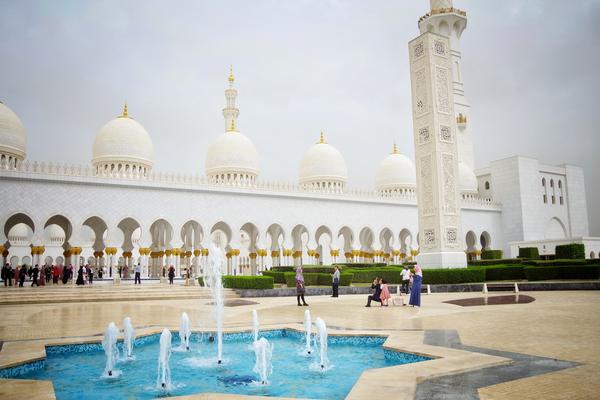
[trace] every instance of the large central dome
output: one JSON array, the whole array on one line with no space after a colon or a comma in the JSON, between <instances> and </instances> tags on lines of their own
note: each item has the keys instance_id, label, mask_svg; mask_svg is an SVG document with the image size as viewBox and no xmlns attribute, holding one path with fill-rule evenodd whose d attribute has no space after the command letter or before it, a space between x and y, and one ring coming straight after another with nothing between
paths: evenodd
<instances>
[{"instance_id":1,"label":"large central dome","mask_svg":"<svg viewBox=\"0 0 600 400\"><path fill-rule=\"evenodd\" d=\"M333 146L325 142L322 132L320 139L321 140L308 149L300 163L299 172L299 182L304 188L322 190L332 190L336 191L343 190L347 181L347 169L345 161L341 153Z\"/></svg>"},{"instance_id":2,"label":"large central dome","mask_svg":"<svg viewBox=\"0 0 600 400\"><path fill-rule=\"evenodd\" d=\"M26 135L25 130L20 120L16 114L2 102L0 102L0 155L1 159L0 168L3 165L12 168L16 167L18 163L24 160L26 153Z\"/></svg>"},{"instance_id":3,"label":"large central dome","mask_svg":"<svg viewBox=\"0 0 600 400\"><path fill-rule=\"evenodd\" d=\"M110 121L101 128L97 134L94 142L92 163L98 174L132 173L146 175L153 167L153 144L149 135L142 125L128 115L127 105L126 104L122 115Z\"/></svg>"},{"instance_id":4,"label":"large central dome","mask_svg":"<svg viewBox=\"0 0 600 400\"><path fill-rule=\"evenodd\" d=\"M228 130L217 138L208 148L205 164L205 172L211 181L217 183L251 183L255 182L259 172L258 163L258 153L254 145L250 139L235 128L235 120L232 118L232 123Z\"/></svg>"}]
</instances>

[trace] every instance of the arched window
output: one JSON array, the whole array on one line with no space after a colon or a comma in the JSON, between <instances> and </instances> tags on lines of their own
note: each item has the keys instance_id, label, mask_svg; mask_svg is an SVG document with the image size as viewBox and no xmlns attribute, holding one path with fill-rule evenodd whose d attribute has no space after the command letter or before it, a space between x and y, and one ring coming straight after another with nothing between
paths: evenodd
<instances>
[{"instance_id":1,"label":"arched window","mask_svg":"<svg viewBox=\"0 0 600 400\"><path fill-rule=\"evenodd\" d=\"M547 192L546 181L544 177L542 179L542 186L544 190L543 195L543 200L544 204L546 204L548 199L547 198Z\"/></svg>"},{"instance_id":2,"label":"arched window","mask_svg":"<svg viewBox=\"0 0 600 400\"><path fill-rule=\"evenodd\" d=\"M545 187L546 187L546 182L545 178L542 178L542 186Z\"/></svg>"},{"instance_id":3,"label":"arched window","mask_svg":"<svg viewBox=\"0 0 600 400\"><path fill-rule=\"evenodd\" d=\"M489 190L490 189L490 185L489 181L486 181L485 184L485 190Z\"/></svg>"},{"instance_id":4,"label":"arched window","mask_svg":"<svg viewBox=\"0 0 600 400\"><path fill-rule=\"evenodd\" d=\"M558 188L561 189L562 189L562 182L560 179L558 182Z\"/></svg>"},{"instance_id":5,"label":"arched window","mask_svg":"<svg viewBox=\"0 0 600 400\"><path fill-rule=\"evenodd\" d=\"M554 188L554 182L552 178L550 181L550 187L553 188Z\"/></svg>"}]
</instances>

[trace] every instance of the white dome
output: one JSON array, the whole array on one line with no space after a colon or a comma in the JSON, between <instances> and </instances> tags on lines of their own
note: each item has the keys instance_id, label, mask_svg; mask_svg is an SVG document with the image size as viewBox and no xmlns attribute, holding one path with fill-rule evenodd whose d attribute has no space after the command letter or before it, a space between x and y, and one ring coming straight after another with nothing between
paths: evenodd
<instances>
[{"instance_id":1,"label":"white dome","mask_svg":"<svg viewBox=\"0 0 600 400\"><path fill-rule=\"evenodd\" d=\"M31 229L27 224L23 223L18 223L11 228L8 233L8 238L11 245L26 245L29 241L29 240L33 233Z\"/></svg>"},{"instance_id":2,"label":"white dome","mask_svg":"<svg viewBox=\"0 0 600 400\"><path fill-rule=\"evenodd\" d=\"M125 106L123 115L110 121L101 128L97 134L94 142L92 163L94 166L129 165L132 167L142 167L148 170L153 166L153 144L149 135L142 125L127 115L127 107Z\"/></svg>"},{"instance_id":3,"label":"white dome","mask_svg":"<svg viewBox=\"0 0 600 400\"><path fill-rule=\"evenodd\" d=\"M394 148L394 152L390 154L380 162L376 174L376 186L377 190L382 191L409 188L415 188L416 184L416 171L415 166L411 160L404 155L397 152L395 145Z\"/></svg>"},{"instance_id":4,"label":"white dome","mask_svg":"<svg viewBox=\"0 0 600 400\"><path fill-rule=\"evenodd\" d=\"M225 181L234 180L233 174L239 177L247 177L254 181L259 172L258 163L259 158L257 150L251 140L243 134L235 130L235 126L218 137L208 148L205 164L205 172L208 177L217 177L222 174L226 175L229 174L229 178L225 177Z\"/></svg>"},{"instance_id":5,"label":"white dome","mask_svg":"<svg viewBox=\"0 0 600 400\"><path fill-rule=\"evenodd\" d=\"M326 183L335 183L339 184L343 187L347 180L347 170L346 163L341 153L334 147L324 141L323 136L321 136L321 140L308 149L301 160L299 170L299 181L301 185L306 185Z\"/></svg>"},{"instance_id":6,"label":"white dome","mask_svg":"<svg viewBox=\"0 0 600 400\"><path fill-rule=\"evenodd\" d=\"M2 102L0 102L0 154L7 156L13 156L20 160L24 159L26 155L26 132L20 120L16 114Z\"/></svg>"},{"instance_id":7,"label":"white dome","mask_svg":"<svg viewBox=\"0 0 600 400\"><path fill-rule=\"evenodd\" d=\"M473 171L463 162L459 162L458 166L459 172L459 189L461 193L477 193L478 189L478 184L477 179Z\"/></svg>"},{"instance_id":8,"label":"white dome","mask_svg":"<svg viewBox=\"0 0 600 400\"><path fill-rule=\"evenodd\" d=\"M66 235L62 227L56 224L51 224L45 228L45 235L46 243L53 245L61 245L65 242Z\"/></svg>"}]
</instances>

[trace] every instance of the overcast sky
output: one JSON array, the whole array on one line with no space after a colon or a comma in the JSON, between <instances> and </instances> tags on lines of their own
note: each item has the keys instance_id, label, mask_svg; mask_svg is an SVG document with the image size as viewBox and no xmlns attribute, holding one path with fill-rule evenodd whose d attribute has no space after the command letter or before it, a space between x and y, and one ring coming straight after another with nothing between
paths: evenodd
<instances>
[{"instance_id":1,"label":"overcast sky","mask_svg":"<svg viewBox=\"0 0 600 400\"><path fill-rule=\"evenodd\" d=\"M297 167L304 151L318 139L320 129L347 159L350 187L373 188L376 166L397 141L400 150L413 159L412 125L407 42L418 35L417 20L430 9L428 0L332 0L94 1L0 0L0 98L21 117L28 134L28 159L90 164L93 139L100 126L121 113L123 101L128 101L130 115L143 124L154 141L156 170L203 174L206 147L224 130L222 111L229 64L234 64L240 114L237 127L253 140L261 157L261 179L297 181ZM600 235L600 74L600 1L588 0L462 0L454 5L467 11L469 20L462 39L463 78L472 109L469 121L474 138L476 167L486 166L493 160L518 154L534 157L551 164L573 163L585 167L591 235Z\"/></svg>"}]
</instances>

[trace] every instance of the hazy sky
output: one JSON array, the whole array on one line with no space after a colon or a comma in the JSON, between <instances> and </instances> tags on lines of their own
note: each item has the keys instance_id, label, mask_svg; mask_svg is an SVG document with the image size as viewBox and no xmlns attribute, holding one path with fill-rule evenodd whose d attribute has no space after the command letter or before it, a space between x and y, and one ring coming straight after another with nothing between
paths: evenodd
<instances>
[{"instance_id":1,"label":"hazy sky","mask_svg":"<svg viewBox=\"0 0 600 400\"><path fill-rule=\"evenodd\" d=\"M373 188L376 166L396 141L401 151L413 158L412 123L407 42L418 35L417 21L429 8L428 0L307 0L119 1L0 0L0 98L21 117L28 134L28 159L90 164L94 136L103 124L120 114L123 102L128 101L130 115L143 124L155 142L155 170L203 173L206 148L224 129L222 114L229 64L234 64L240 112L238 128L252 139L261 156L261 179L297 181L297 167L304 151L318 139L320 129L347 159L350 187ZM519 154L535 157L552 164L572 163L585 167L591 235L600 235L600 75L600 1L586 0L462 0L454 5L467 11L469 20L462 39L463 78L472 109L469 121L474 138L476 165L483 168L492 160Z\"/></svg>"}]
</instances>

